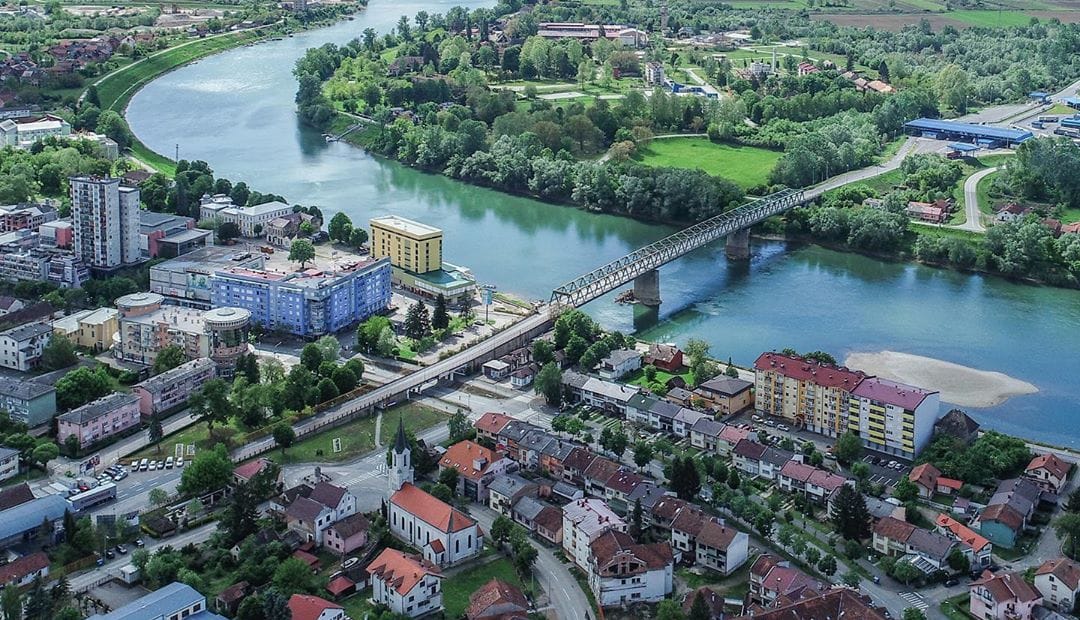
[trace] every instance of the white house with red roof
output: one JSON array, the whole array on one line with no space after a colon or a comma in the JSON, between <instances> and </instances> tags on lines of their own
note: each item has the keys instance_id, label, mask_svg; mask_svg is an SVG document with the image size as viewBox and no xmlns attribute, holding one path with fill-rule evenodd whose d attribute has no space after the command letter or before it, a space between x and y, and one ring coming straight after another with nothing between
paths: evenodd
<instances>
[{"instance_id":1,"label":"white house with red roof","mask_svg":"<svg viewBox=\"0 0 1080 620\"><path fill-rule=\"evenodd\" d=\"M1044 602L1041 594L1031 585L1026 582L1020 574L1010 573L1001 573L995 574L985 570L981 577L970 585L969 603L970 613L973 617L986 620L1031 620L1034 616L1034 608Z\"/></svg>"},{"instance_id":2,"label":"white house with red roof","mask_svg":"<svg viewBox=\"0 0 1080 620\"><path fill-rule=\"evenodd\" d=\"M1034 457L1027 466L1023 476L1033 481L1045 490L1057 494L1065 484L1072 464L1052 453L1046 453Z\"/></svg>"},{"instance_id":3,"label":"white house with red roof","mask_svg":"<svg viewBox=\"0 0 1080 620\"><path fill-rule=\"evenodd\" d=\"M514 463L506 457L471 440L464 440L450 446L439 461L439 472L452 468L458 471L458 485L454 490L457 495L466 497L475 502L488 503L488 486L495 478L507 472Z\"/></svg>"},{"instance_id":4,"label":"white house with red roof","mask_svg":"<svg viewBox=\"0 0 1080 620\"><path fill-rule=\"evenodd\" d=\"M302 594L295 594L290 597L288 604L292 620L350 620L341 605L321 598L317 596Z\"/></svg>"},{"instance_id":5,"label":"white house with red roof","mask_svg":"<svg viewBox=\"0 0 1080 620\"><path fill-rule=\"evenodd\" d=\"M503 429L513 418L505 414L493 412L487 412L474 422L474 428L476 429L478 438L486 438L494 442L498 442L499 438L499 434Z\"/></svg>"},{"instance_id":6,"label":"white house with red roof","mask_svg":"<svg viewBox=\"0 0 1080 620\"><path fill-rule=\"evenodd\" d=\"M234 483L249 483L255 476L269 468L274 466L274 463L268 459L261 457L235 467L233 471ZM277 482L281 482L283 478L279 468Z\"/></svg>"},{"instance_id":7,"label":"white house with red roof","mask_svg":"<svg viewBox=\"0 0 1080 620\"><path fill-rule=\"evenodd\" d=\"M909 475L909 480L918 488L919 496L928 499L937 494L951 495L957 493L963 485L962 481L942 476L940 470L930 463L923 463L913 468Z\"/></svg>"},{"instance_id":8,"label":"white house with red roof","mask_svg":"<svg viewBox=\"0 0 1080 620\"><path fill-rule=\"evenodd\" d=\"M391 454L390 476L389 525L391 533L401 540L421 550L426 560L439 567L451 566L479 555L483 547L483 533L475 521L456 509L416 486L412 482L411 451L405 436L403 425L399 423L398 433Z\"/></svg>"},{"instance_id":9,"label":"white house with red roof","mask_svg":"<svg viewBox=\"0 0 1080 620\"><path fill-rule=\"evenodd\" d=\"M369 575L372 594L371 600L375 603L385 605L391 612L413 618L443 610L442 593L442 582L443 576L437 567L425 559L393 549L386 548L368 566L367 571Z\"/></svg>"},{"instance_id":10,"label":"white house with red roof","mask_svg":"<svg viewBox=\"0 0 1080 620\"><path fill-rule=\"evenodd\" d=\"M668 543L637 544L629 534L615 530L609 530L593 540L589 547L590 555L587 571L589 584L601 607L622 605L640 602L659 602L672 592L674 561L672 550Z\"/></svg>"},{"instance_id":11,"label":"white house with red roof","mask_svg":"<svg viewBox=\"0 0 1080 620\"><path fill-rule=\"evenodd\" d=\"M563 538L562 545L565 553L580 569L589 570L590 544L597 538L609 530L625 532L627 528L627 523L602 500L589 498L571 502L563 507Z\"/></svg>"},{"instance_id":12,"label":"white house with red roof","mask_svg":"<svg viewBox=\"0 0 1080 620\"><path fill-rule=\"evenodd\" d=\"M1042 594L1045 605L1066 613L1073 613L1080 590L1080 564L1067 558L1049 559L1035 570L1034 586Z\"/></svg>"},{"instance_id":13,"label":"white house with red roof","mask_svg":"<svg viewBox=\"0 0 1080 620\"><path fill-rule=\"evenodd\" d=\"M989 540L974 531L946 514L939 514L935 522L937 531L953 539L961 544L961 549L971 562L972 569L990 566L993 547Z\"/></svg>"}]
</instances>

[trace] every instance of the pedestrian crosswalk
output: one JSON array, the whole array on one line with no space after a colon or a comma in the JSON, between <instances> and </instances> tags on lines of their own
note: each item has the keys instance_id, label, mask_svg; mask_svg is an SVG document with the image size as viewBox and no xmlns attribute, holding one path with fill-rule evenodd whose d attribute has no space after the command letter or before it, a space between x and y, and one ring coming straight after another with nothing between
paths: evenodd
<instances>
[{"instance_id":1,"label":"pedestrian crosswalk","mask_svg":"<svg viewBox=\"0 0 1080 620\"><path fill-rule=\"evenodd\" d=\"M903 592L898 595L911 605L911 607L918 609L920 611L925 612L929 606L922 595L916 592Z\"/></svg>"}]
</instances>

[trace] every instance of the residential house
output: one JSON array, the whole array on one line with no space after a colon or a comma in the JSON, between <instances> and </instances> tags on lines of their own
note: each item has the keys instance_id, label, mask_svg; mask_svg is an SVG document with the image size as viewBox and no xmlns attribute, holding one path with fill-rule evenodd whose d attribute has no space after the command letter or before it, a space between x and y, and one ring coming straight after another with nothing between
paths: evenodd
<instances>
[{"instance_id":1,"label":"residential house","mask_svg":"<svg viewBox=\"0 0 1080 620\"><path fill-rule=\"evenodd\" d=\"M872 620L886 620L891 617L883 608L875 607L871 599L850 588L835 588L819 594L804 591L805 598L785 599L770 610L739 617L734 620L744 620L750 618L758 620L827 619Z\"/></svg>"},{"instance_id":2,"label":"residential house","mask_svg":"<svg viewBox=\"0 0 1080 620\"><path fill-rule=\"evenodd\" d=\"M590 565L590 544L604 533L610 530L625 532L628 525L602 500L590 498L572 502L563 507L563 537L562 546L565 554L579 567L588 572Z\"/></svg>"},{"instance_id":3,"label":"residential house","mask_svg":"<svg viewBox=\"0 0 1080 620\"><path fill-rule=\"evenodd\" d=\"M705 567L725 575L729 575L744 564L748 558L749 538L747 534L726 525L723 520L706 514L698 508L688 505L680 509L671 525L671 545L682 561Z\"/></svg>"},{"instance_id":4,"label":"residential house","mask_svg":"<svg viewBox=\"0 0 1080 620\"><path fill-rule=\"evenodd\" d=\"M620 384L595 378L589 378L581 388L581 400L588 405L609 413L621 416L625 416L627 412L627 405L629 400L640 391L639 387Z\"/></svg>"},{"instance_id":5,"label":"residential house","mask_svg":"<svg viewBox=\"0 0 1080 620\"><path fill-rule=\"evenodd\" d=\"M472 593L469 604L465 612L466 620L528 620L530 607L528 602L521 590L502 580L494 578Z\"/></svg>"},{"instance_id":6,"label":"residential house","mask_svg":"<svg viewBox=\"0 0 1080 620\"><path fill-rule=\"evenodd\" d=\"M934 531L926 530L892 517L884 517L873 525L873 548L880 553L896 557L906 557L918 568L928 574L935 570L948 570L947 557L958 545L952 538Z\"/></svg>"},{"instance_id":7,"label":"residential house","mask_svg":"<svg viewBox=\"0 0 1080 620\"><path fill-rule=\"evenodd\" d=\"M907 551L907 541L916 526L890 516L880 519L873 527L873 549L881 554L896 557L905 555Z\"/></svg>"},{"instance_id":8,"label":"residential house","mask_svg":"<svg viewBox=\"0 0 1080 620\"><path fill-rule=\"evenodd\" d=\"M1026 527L1038 504L1042 492L1035 483L1025 478L1017 478L1002 481L982 512L973 520L972 527L995 545L1011 549L1015 546L1016 540Z\"/></svg>"},{"instance_id":9,"label":"residential house","mask_svg":"<svg viewBox=\"0 0 1080 620\"><path fill-rule=\"evenodd\" d=\"M26 425L30 428L38 427L50 422L56 413L56 389L52 386L25 380L17 380L12 378L0 377L0 409L7 411L12 420Z\"/></svg>"},{"instance_id":10,"label":"residential house","mask_svg":"<svg viewBox=\"0 0 1080 620\"><path fill-rule=\"evenodd\" d=\"M655 502L651 508L646 512L644 521L649 526L661 532L670 532L673 523L682 508L693 505L685 501L674 496L664 496Z\"/></svg>"},{"instance_id":11,"label":"residential house","mask_svg":"<svg viewBox=\"0 0 1080 620\"><path fill-rule=\"evenodd\" d=\"M1028 214L1034 212L1031 208L1020 205L1014 202L1011 202L997 210L995 220L999 222L1012 222L1022 218Z\"/></svg>"},{"instance_id":12,"label":"residential house","mask_svg":"<svg viewBox=\"0 0 1080 620\"><path fill-rule=\"evenodd\" d=\"M216 611L231 617L235 616L240 604L252 591L251 585L246 581L241 581L228 587L215 597L214 606Z\"/></svg>"},{"instance_id":13,"label":"residential house","mask_svg":"<svg viewBox=\"0 0 1080 620\"><path fill-rule=\"evenodd\" d=\"M789 460L781 468L777 475L777 480L781 489L803 495L816 504L829 507L828 511L831 515L831 501L834 495L843 485L851 483L849 479L829 471L794 460Z\"/></svg>"},{"instance_id":14,"label":"residential house","mask_svg":"<svg viewBox=\"0 0 1080 620\"><path fill-rule=\"evenodd\" d=\"M311 500L316 501L332 510L333 523L357 513L356 497L348 490L325 481L321 481L314 486L308 496Z\"/></svg>"},{"instance_id":15,"label":"residential house","mask_svg":"<svg viewBox=\"0 0 1080 620\"><path fill-rule=\"evenodd\" d=\"M621 465L609 459L602 457L596 457L585 471L583 476L585 485L586 494L603 497L606 493L606 487L608 480L620 470Z\"/></svg>"},{"instance_id":16,"label":"residential house","mask_svg":"<svg viewBox=\"0 0 1080 620\"><path fill-rule=\"evenodd\" d=\"M8 296L0 296L0 316L5 316L23 309L25 306L24 302L14 297ZM9 232L5 230L4 222L4 216L3 207L0 207L0 232Z\"/></svg>"},{"instance_id":17,"label":"residential house","mask_svg":"<svg viewBox=\"0 0 1080 620\"><path fill-rule=\"evenodd\" d=\"M962 481L944 477L936 467L929 463L923 463L913 468L908 477L911 482L918 488L919 496L925 499L931 499L937 494L951 495L957 493L963 485Z\"/></svg>"},{"instance_id":18,"label":"residential house","mask_svg":"<svg viewBox=\"0 0 1080 620\"><path fill-rule=\"evenodd\" d=\"M544 430L533 427L517 441L515 461L523 467L534 470L539 469L542 455L561 444L561 440Z\"/></svg>"},{"instance_id":19,"label":"residential house","mask_svg":"<svg viewBox=\"0 0 1080 620\"><path fill-rule=\"evenodd\" d=\"M386 605L393 613L405 615L409 617L417 617L442 610L442 574L438 567L428 560L393 549L388 548L383 550L367 568L372 590L372 601L378 604Z\"/></svg>"},{"instance_id":20,"label":"residential house","mask_svg":"<svg viewBox=\"0 0 1080 620\"><path fill-rule=\"evenodd\" d=\"M57 418L58 439L65 443L70 436L76 437L81 450L99 441L138 427L141 422L139 407L140 397L134 394L113 393L81 406Z\"/></svg>"},{"instance_id":21,"label":"residential house","mask_svg":"<svg viewBox=\"0 0 1080 620\"><path fill-rule=\"evenodd\" d=\"M556 438L556 440L548 443L540 450L538 467L540 472L546 472L546 475L557 480L564 478L565 462L575 450L580 449L574 443Z\"/></svg>"},{"instance_id":22,"label":"residential house","mask_svg":"<svg viewBox=\"0 0 1080 620\"><path fill-rule=\"evenodd\" d=\"M108 613L91 615L88 620L145 620L149 619L226 620L224 617L210 611L206 601L206 597L190 586L179 582L172 582ZM293 614L293 620L307 620Z\"/></svg>"},{"instance_id":23,"label":"residential house","mask_svg":"<svg viewBox=\"0 0 1080 620\"><path fill-rule=\"evenodd\" d=\"M390 498L390 512L389 525L392 534L407 543L421 549L426 560L437 566L444 567L454 565L479 555L483 548L483 533L476 522L454 508L409 482L405 482Z\"/></svg>"},{"instance_id":24,"label":"residential house","mask_svg":"<svg viewBox=\"0 0 1080 620\"><path fill-rule=\"evenodd\" d=\"M909 201L905 209L905 213L909 218L925 222L936 224L942 224L948 219L952 206L951 201L939 199L931 203L916 201Z\"/></svg>"},{"instance_id":25,"label":"residential house","mask_svg":"<svg viewBox=\"0 0 1080 620\"><path fill-rule=\"evenodd\" d=\"M305 541L321 545L323 541L324 530L334 523L332 509L307 497L300 496L296 498L285 510L286 523L289 530L294 531L303 536Z\"/></svg>"},{"instance_id":26,"label":"residential house","mask_svg":"<svg viewBox=\"0 0 1080 620\"><path fill-rule=\"evenodd\" d=\"M652 344L644 358L643 363L671 373L675 373L681 370L684 366L683 353L675 344Z\"/></svg>"},{"instance_id":27,"label":"residential house","mask_svg":"<svg viewBox=\"0 0 1080 620\"><path fill-rule=\"evenodd\" d=\"M27 482L23 482L5 488L0 491L0 511L4 511L17 506L31 501L35 499L34 495Z\"/></svg>"},{"instance_id":28,"label":"residential house","mask_svg":"<svg viewBox=\"0 0 1080 620\"><path fill-rule=\"evenodd\" d=\"M287 604L290 611L291 620L349 620L345 613L344 608L340 605L317 596L305 594L293 594L289 599Z\"/></svg>"},{"instance_id":29,"label":"residential house","mask_svg":"<svg viewBox=\"0 0 1080 620\"><path fill-rule=\"evenodd\" d=\"M1042 596L1044 605L1058 610L1068 614L1073 613L1076 608L1077 596L1080 592L1080 564L1067 558L1057 558L1046 561L1035 570L1034 586Z\"/></svg>"},{"instance_id":30,"label":"residential house","mask_svg":"<svg viewBox=\"0 0 1080 620\"><path fill-rule=\"evenodd\" d=\"M1021 575L1012 573L1001 573L995 574L985 570L979 579L971 583L969 598L970 613L973 617L986 620L1029 620L1033 618L1034 608L1042 603L1043 599L1038 590L1026 582Z\"/></svg>"},{"instance_id":31,"label":"residential house","mask_svg":"<svg viewBox=\"0 0 1080 620\"><path fill-rule=\"evenodd\" d=\"M642 355L638 352L632 349L620 349L611 352L608 356L602 359L599 364L598 375L603 379L611 381L617 381L629 374L641 368Z\"/></svg>"},{"instance_id":32,"label":"residential house","mask_svg":"<svg viewBox=\"0 0 1080 620\"><path fill-rule=\"evenodd\" d=\"M250 483L256 476L272 467L277 467L274 462L264 457L260 457L253 460L235 467L233 471L233 478L234 484ZM279 467L276 482L280 484L283 480L283 475Z\"/></svg>"},{"instance_id":33,"label":"residential house","mask_svg":"<svg viewBox=\"0 0 1080 620\"><path fill-rule=\"evenodd\" d=\"M740 379L721 375L699 385L692 393L704 401L706 407L722 415L734 414L749 408L753 405L753 398L752 393L753 383Z\"/></svg>"},{"instance_id":34,"label":"residential house","mask_svg":"<svg viewBox=\"0 0 1080 620\"><path fill-rule=\"evenodd\" d=\"M746 440L756 441L758 435L754 431L744 428L740 428L734 425L725 425L721 430L717 438L717 453L721 456L727 458L731 456L735 446L741 441Z\"/></svg>"},{"instance_id":35,"label":"residential house","mask_svg":"<svg viewBox=\"0 0 1080 620\"><path fill-rule=\"evenodd\" d=\"M732 451L732 462L734 467L741 472L750 476L758 476L760 471L760 463L768 446L746 439L738 442Z\"/></svg>"},{"instance_id":36,"label":"residential house","mask_svg":"<svg viewBox=\"0 0 1080 620\"><path fill-rule=\"evenodd\" d=\"M934 423L933 436L947 436L954 437L969 445L978 437L980 425L964 412L958 409L952 409Z\"/></svg>"},{"instance_id":37,"label":"residential house","mask_svg":"<svg viewBox=\"0 0 1080 620\"><path fill-rule=\"evenodd\" d=\"M562 510L553 506L545 506L537 515L533 520L534 530L536 534L553 545L561 546L563 539L563 531L562 531L563 519Z\"/></svg>"},{"instance_id":38,"label":"residential house","mask_svg":"<svg viewBox=\"0 0 1080 620\"><path fill-rule=\"evenodd\" d=\"M499 442L499 434L502 430L513 418L502 413L486 412L474 424L478 438L485 438L493 442Z\"/></svg>"},{"instance_id":39,"label":"residential house","mask_svg":"<svg viewBox=\"0 0 1080 620\"><path fill-rule=\"evenodd\" d=\"M350 553L365 546L367 542L370 524L367 518L361 513L357 513L339 520L324 531L324 544L326 548L342 555Z\"/></svg>"},{"instance_id":40,"label":"residential house","mask_svg":"<svg viewBox=\"0 0 1080 620\"><path fill-rule=\"evenodd\" d=\"M604 485L604 497L610 505L624 512L628 511L632 508L629 504L628 498L639 485L644 484L646 479L626 467L620 467L618 471L610 477Z\"/></svg>"},{"instance_id":41,"label":"residential house","mask_svg":"<svg viewBox=\"0 0 1080 620\"><path fill-rule=\"evenodd\" d=\"M44 348L51 338L52 330L51 325L41 322L23 324L0 332L0 367L25 372L35 369L40 365Z\"/></svg>"},{"instance_id":42,"label":"residential house","mask_svg":"<svg viewBox=\"0 0 1080 620\"><path fill-rule=\"evenodd\" d=\"M6 587L13 586L17 588L21 588L28 585L39 577L47 581L50 563L48 556L43 552L38 551L18 558L0 566L0 587Z\"/></svg>"},{"instance_id":43,"label":"residential house","mask_svg":"<svg viewBox=\"0 0 1080 620\"><path fill-rule=\"evenodd\" d=\"M562 464L562 478L567 481L576 484L584 484L586 472L595 460L602 458L597 456L586 448L579 447L575 447L564 460Z\"/></svg>"},{"instance_id":44,"label":"residential house","mask_svg":"<svg viewBox=\"0 0 1080 620\"><path fill-rule=\"evenodd\" d=\"M517 369L511 375L511 385L516 389L523 389L531 385L540 369L534 364L530 364Z\"/></svg>"},{"instance_id":45,"label":"residential house","mask_svg":"<svg viewBox=\"0 0 1080 620\"><path fill-rule=\"evenodd\" d=\"M697 421L703 419L712 419L711 415L706 413L683 407L676 414L672 420L672 432L677 436L681 438L685 438L689 436L692 428Z\"/></svg>"},{"instance_id":46,"label":"residential house","mask_svg":"<svg viewBox=\"0 0 1080 620\"><path fill-rule=\"evenodd\" d=\"M104 351L112 347L115 336L119 329L118 319L119 313L115 308L99 308L78 311L51 322L54 335L62 335L77 347L83 347L96 352Z\"/></svg>"},{"instance_id":47,"label":"residential house","mask_svg":"<svg viewBox=\"0 0 1080 620\"><path fill-rule=\"evenodd\" d=\"M459 475L455 493L476 502L486 503L488 496L488 486L492 480L506 472L512 462L494 451L470 440L464 440L450 446L439 461L439 470L456 469Z\"/></svg>"},{"instance_id":48,"label":"residential house","mask_svg":"<svg viewBox=\"0 0 1080 620\"><path fill-rule=\"evenodd\" d=\"M689 434L692 446L708 453L716 453L720 434L723 430L725 425L710 418L706 417L697 420L691 429Z\"/></svg>"},{"instance_id":49,"label":"residential house","mask_svg":"<svg viewBox=\"0 0 1080 620\"><path fill-rule=\"evenodd\" d=\"M1044 490L1057 495L1066 483L1072 464L1052 453L1046 453L1034 457L1027 466L1024 473L1024 477L1033 481Z\"/></svg>"},{"instance_id":50,"label":"residential house","mask_svg":"<svg viewBox=\"0 0 1080 620\"><path fill-rule=\"evenodd\" d=\"M951 538L960 544L961 549L970 561L972 568L987 567L992 563L992 545L989 540L974 531L946 514L939 514L935 521L937 531Z\"/></svg>"},{"instance_id":51,"label":"residential house","mask_svg":"<svg viewBox=\"0 0 1080 620\"><path fill-rule=\"evenodd\" d=\"M689 616L697 598L701 597L703 600L709 613L708 620L723 620L727 617L725 600L722 593L709 587L702 586L687 593L683 600L682 607L684 615Z\"/></svg>"},{"instance_id":52,"label":"residential house","mask_svg":"<svg viewBox=\"0 0 1080 620\"><path fill-rule=\"evenodd\" d=\"M813 595L825 590L827 585L790 566L789 562L768 554L763 554L757 558L750 570L750 587L748 597L750 601L764 608L774 607L778 600L797 600L807 595Z\"/></svg>"},{"instance_id":53,"label":"residential house","mask_svg":"<svg viewBox=\"0 0 1080 620\"><path fill-rule=\"evenodd\" d=\"M674 561L670 546L666 543L638 544L624 531L608 529L593 540L589 546L589 559L586 571L590 587L601 607L616 606L640 602L659 602L672 592Z\"/></svg>"},{"instance_id":54,"label":"residential house","mask_svg":"<svg viewBox=\"0 0 1080 620\"><path fill-rule=\"evenodd\" d=\"M494 381L500 381L506 378L510 373L512 369L510 364L498 359L485 362L482 366L482 373L488 378Z\"/></svg>"},{"instance_id":55,"label":"residential house","mask_svg":"<svg viewBox=\"0 0 1080 620\"><path fill-rule=\"evenodd\" d=\"M514 504L520 499L527 496L537 497L539 490L538 485L517 475L512 474L499 476L492 481L488 488L488 502L490 507L503 515L511 516Z\"/></svg>"},{"instance_id":56,"label":"residential house","mask_svg":"<svg viewBox=\"0 0 1080 620\"><path fill-rule=\"evenodd\" d=\"M533 496L525 495L516 500L510 510L510 515L513 520L521 525L531 532L535 531L534 521L548 505L539 499Z\"/></svg>"},{"instance_id":57,"label":"residential house","mask_svg":"<svg viewBox=\"0 0 1080 620\"><path fill-rule=\"evenodd\" d=\"M665 395L664 399L681 407L688 407L692 406L693 394L689 391L683 388L677 387L671 387Z\"/></svg>"}]
</instances>

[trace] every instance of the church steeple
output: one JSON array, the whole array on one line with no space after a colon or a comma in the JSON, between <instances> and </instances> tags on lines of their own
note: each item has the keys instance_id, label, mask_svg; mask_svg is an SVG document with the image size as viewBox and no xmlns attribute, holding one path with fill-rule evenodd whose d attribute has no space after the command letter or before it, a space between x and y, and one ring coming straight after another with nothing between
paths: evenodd
<instances>
[{"instance_id":1,"label":"church steeple","mask_svg":"<svg viewBox=\"0 0 1080 620\"><path fill-rule=\"evenodd\" d=\"M414 479L413 468L411 462L411 452L404 428L403 418L399 418L399 424L394 445L391 451L391 461L388 476L389 493L392 494L401 489L406 482L412 483Z\"/></svg>"}]
</instances>

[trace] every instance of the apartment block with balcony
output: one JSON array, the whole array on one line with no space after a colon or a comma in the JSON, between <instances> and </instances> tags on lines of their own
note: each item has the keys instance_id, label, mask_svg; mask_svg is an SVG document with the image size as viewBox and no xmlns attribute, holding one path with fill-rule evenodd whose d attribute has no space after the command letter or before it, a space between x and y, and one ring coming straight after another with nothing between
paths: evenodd
<instances>
[{"instance_id":1,"label":"apartment block with balcony","mask_svg":"<svg viewBox=\"0 0 1080 620\"><path fill-rule=\"evenodd\" d=\"M876 377L867 377L852 391L849 401L848 430L858 433L866 448L911 460L930 441L940 408L940 393Z\"/></svg>"},{"instance_id":2,"label":"apartment block with balcony","mask_svg":"<svg viewBox=\"0 0 1080 620\"><path fill-rule=\"evenodd\" d=\"M0 410L7 411L12 420L25 424L31 429L48 423L56 413L56 391L54 387L39 383L0 377Z\"/></svg>"},{"instance_id":3,"label":"apartment block with balcony","mask_svg":"<svg viewBox=\"0 0 1080 620\"><path fill-rule=\"evenodd\" d=\"M140 222L140 194L137 188L122 186L119 178L83 176L70 178L70 191L72 203L73 250L81 260L93 269L108 270L138 262L142 259L139 244Z\"/></svg>"},{"instance_id":4,"label":"apartment block with balcony","mask_svg":"<svg viewBox=\"0 0 1080 620\"><path fill-rule=\"evenodd\" d=\"M22 325L0 332L0 367L25 372L32 370L40 365L44 348L51 338L52 328L48 324L39 322Z\"/></svg>"},{"instance_id":5,"label":"apartment block with balcony","mask_svg":"<svg viewBox=\"0 0 1080 620\"><path fill-rule=\"evenodd\" d=\"M139 425L141 421L139 410L139 397L134 394L113 393L86 404L58 417L58 439L62 442L75 435L79 442L80 448L85 448L111 436L120 434Z\"/></svg>"},{"instance_id":6,"label":"apartment block with balcony","mask_svg":"<svg viewBox=\"0 0 1080 620\"><path fill-rule=\"evenodd\" d=\"M850 395L851 391L866 377L864 373L815 361L776 353L768 352L762 354L755 362L755 408L760 413L784 418L795 426L833 437L840 435L846 430Z\"/></svg>"},{"instance_id":7,"label":"apartment block with balcony","mask_svg":"<svg viewBox=\"0 0 1080 620\"><path fill-rule=\"evenodd\" d=\"M217 376L217 368L212 359L203 357L193 360L132 386L132 391L140 397L139 407L141 415L146 418L185 405L189 397L207 382Z\"/></svg>"}]
</instances>

